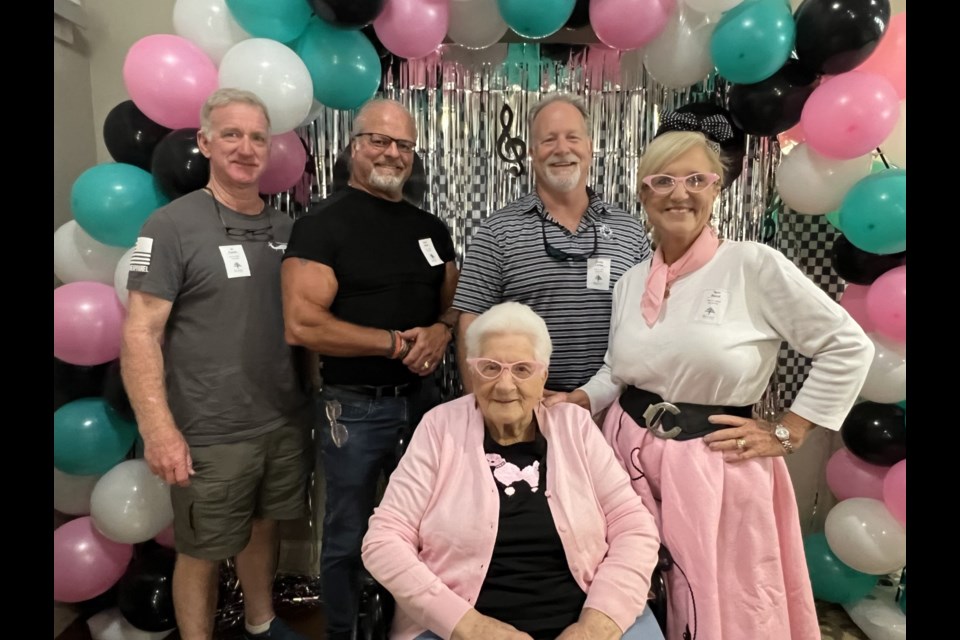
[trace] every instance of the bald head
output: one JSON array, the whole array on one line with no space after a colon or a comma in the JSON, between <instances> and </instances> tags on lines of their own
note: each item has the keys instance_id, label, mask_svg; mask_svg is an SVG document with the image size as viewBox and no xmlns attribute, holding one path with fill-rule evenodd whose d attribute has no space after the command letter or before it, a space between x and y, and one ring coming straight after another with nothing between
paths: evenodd
<instances>
[{"instance_id":1,"label":"bald head","mask_svg":"<svg viewBox=\"0 0 960 640\"><path fill-rule=\"evenodd\" d=\"M417 133L412 114L399 102L387 99L377 99L366 103L360 110L354 120L352 134L350 178L350 184L377 197L393 201L401 201L403 187L412 171Z\"/></svg>"}]
</instances>

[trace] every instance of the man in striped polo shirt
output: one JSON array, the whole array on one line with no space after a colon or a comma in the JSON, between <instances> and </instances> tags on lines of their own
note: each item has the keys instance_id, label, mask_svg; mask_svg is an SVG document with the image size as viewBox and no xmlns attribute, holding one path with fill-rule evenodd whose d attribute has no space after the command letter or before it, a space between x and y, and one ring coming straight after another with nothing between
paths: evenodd
<instances>
[{"instance_id":1,"label":"man in striped polo shirt","mask_svg":"<svg viewBox=\"0 0 960 640\"><path fill-rule=\"evenodd\" d=\"M471 391L465 369L463 334L476 316L494 305L511 299L529 305L546 321L554 346L546 389L568 392L587 382L601 366L607 346L613 286L630 267L650 257L650 248L641 222L626 212L605 202L586 185L593 149L588 126L588 114L581 98L565 94L554 94L541 100L529 113L529 150L535 177L536 189L488 217L474 236L466 253L453 307L462 312L458 322L458 359L466 393Z\"/></svg>"}]
</instances>

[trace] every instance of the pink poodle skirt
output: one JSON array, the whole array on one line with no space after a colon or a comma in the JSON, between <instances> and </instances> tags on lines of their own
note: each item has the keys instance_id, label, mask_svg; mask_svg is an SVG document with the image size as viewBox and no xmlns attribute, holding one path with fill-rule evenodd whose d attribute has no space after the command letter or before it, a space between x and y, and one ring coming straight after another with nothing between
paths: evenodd
<instances>
[{"instance_id":1,"label":"pink poodle skirt","mask_svg":"<svg viewBox=\"0 0 960 640\"><path fill-rule=\"evenodd\" d=\"M603 432L630 476L633 487L656 518L663 542L676 563L667 574L669 600L667 640L819 640L820 632L804 552L793 486L783 459L766 457L737 463L724 462L722 453L711 451L701 438L684 441L658 439L624 412L617 401L605 416Z\"/></svg>"}]
</instances>

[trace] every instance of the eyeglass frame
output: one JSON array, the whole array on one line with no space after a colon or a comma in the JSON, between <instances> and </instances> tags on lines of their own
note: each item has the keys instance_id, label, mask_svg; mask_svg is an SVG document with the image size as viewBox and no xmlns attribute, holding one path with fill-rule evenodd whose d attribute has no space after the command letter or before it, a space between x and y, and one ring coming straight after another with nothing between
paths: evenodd
<instances>
[{"instance_id":1,"label":"eyeglass frame","mask_svg":"<svg viewBox=\"0 0 960 640\"><path fill-rule=\"evenodd\" d=\"M222 210L216 197L211 195L218 217L228 238L235 240L240 240L262 242L272 242L274 238L272 223L269 220L269 214L266 218L267 222L267 227L259 229L245 229L227 226L222 214ZM267 237L256 237L265 233Z\"/></svg>"},{"instance_id":2,"label":"eyeglass frame","mask_svg":"<svg viewBox=\"0 0 960 640\"><path fill-rule=\"evenodd\" d=\"M666 174L652 174L642 178L641 182L647 186L655 193L659 195L667 195L672 193L677 187L682 182L686 191L693 193L699 193L705 190L720 180L720 176L712 172L695 172L685 176L673 176ZM709 180L701 189L691 189L686 182L691 178L699 175L706 176ZM669 177L673 182L672 187L668 190L658 190L652 183L653 178Z\"/></svg>"},{"instance_id":3,"label":"eyeglass frame","mask_svg":"<svg viewBox=\"0 0 960 640\"><path fill-rule=\"evenodd\" d=\"M466 358L467 364L471 366L481 378L491 381L497 380L503 375L504 371L509 371L511 376L516 380L524 381L530 379L539 372L544 370L548 367L545 363L535 360L523 360L510 363L506 363L490 358L482 357ZM478 364L483 361L493 362L501 367L497 375L490 377L483 374L480 370ZM526 378L519 377L513 372L513 367L520 364L525 364L534 365L534 369L530 376Z\"/></svg>"},{"instance_id":4,"label":"eyeglass frame","mask_svg":"<svg viewBox=\"0 0 960 640\"><path fill-rule=\"evenodd\" d=\"M594 234L594 244L593 248L589 253L583 254L573 254L557 248L550 244L547 239L546 230L546 215L541 216L543 242L545 251L547 256L554 259L564 261L585 262L597 254L599 247L599 235L596 223L591 220L591 224Z\"/></svg>"},{"instance_id":5,"label":"eyeglass frame","mask_svg":"<svg viewBox=\"0 0 960 640\"><path fill-rule=\"evenodd\" d=\"M388 135L376 132L361 132L353 135L353 138L358 138L364 136L368 136L372 145L376 148L382 151L386 151L392 144L396 144L398 152L406 154L413 154L416 150L416 142L402 139L398 139ZM373 141L372 136L380 136L389 140L385 146L381 147ZM409 151L400 145L409 146Z\"/></svg>"}]
</instances>

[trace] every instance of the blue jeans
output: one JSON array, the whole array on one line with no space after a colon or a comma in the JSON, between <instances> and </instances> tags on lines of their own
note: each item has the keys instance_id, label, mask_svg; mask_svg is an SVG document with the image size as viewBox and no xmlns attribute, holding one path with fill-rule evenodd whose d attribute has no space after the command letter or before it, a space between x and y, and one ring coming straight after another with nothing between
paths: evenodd
<instances>
[{"instance_id":1,"label":"blue jeans","mask_svg":"<svg viewBox=\"0 0 960 640\"><path fill-rule=\"evenodd\" d=\"M622 636L620 640L664 640L664 637L651 610L647 607L641 615L632 626L628 628ZM417 636L414 640L440 640L439 636L430 631L426 631Z\"/></svg>"},{"instance_id":2,"label":"blue jeans","mask_svg":"<svg viewBox=\"0 0 960 640\"><path fill-rule=\"evenodd\" d=\"M360 553L362 540L375 504L380 473L389 474L396 461L396 448L401 434L413 430L426 410L437 404L440 394L431 379L425 379L420 392L404 397L384 397L378 399L326 385L318 397L319 441L326 483L326 502L323 526L321 556L321 584L327 620L328 638L349 637L357 614L359 592L358 576L361 565ZM333 443L325 410L326 401L337 400L341 403L340 422L346 426L349 435L346 442L340 449Z\"/></svg>"}]
</instances>

